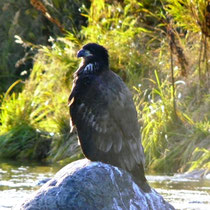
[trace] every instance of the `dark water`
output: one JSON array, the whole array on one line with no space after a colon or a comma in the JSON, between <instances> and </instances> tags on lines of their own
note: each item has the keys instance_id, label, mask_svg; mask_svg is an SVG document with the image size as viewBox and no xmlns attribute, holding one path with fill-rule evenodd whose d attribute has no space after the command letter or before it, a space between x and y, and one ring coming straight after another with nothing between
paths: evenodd
<instances>
[{"instance_id":1,"label":"dark water","mask_svg":"<svg viewBox=\"0 0 210 210\"><path fill-rule=\"evenodd\" d=\"M14 162L0 162L0 210L5 210L10 209L19 202L23 201L27 197L33 192L39 188L38 183L43 180L47 178L52 177L60 168L60 166L41 165L36 163L29 164L29 163L26 164ZM174 178L173 176L159 175L149 175L147 177L150 185L154 188L168 201L177 209L198 209L206 210L210 209L210 181L200 180L195 180L179 178Z\"/></svg>"}]
</instances>

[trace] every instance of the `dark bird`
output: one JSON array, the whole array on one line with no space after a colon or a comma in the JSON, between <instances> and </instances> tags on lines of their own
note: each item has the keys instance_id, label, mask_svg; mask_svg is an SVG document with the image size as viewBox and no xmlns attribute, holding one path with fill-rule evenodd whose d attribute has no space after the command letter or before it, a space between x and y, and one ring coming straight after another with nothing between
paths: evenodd
<instances>
[{"instance_id":1,"label":"dark bird","mask_svg":"<svg viewBox=\"0 0 210 210\"><path fill-rule=\"evenodd\" d=\"M82 57L83 59L79 69L75 72L73 85L71 93L69 97L69 103L71 119L71 128L76 128L82 149L85 156L92 161L99 161L119 167L131 173L135 181L145 192L149 192L150 188L146 180L144 173L144 151L141 143L140 130L137 118L137 114L132 97L131 93L119 76L109 69L109 58L108 51L102 46L94 43L90 43L86 45L78 52L77 57Z\"/></svg>"}]
</instances>

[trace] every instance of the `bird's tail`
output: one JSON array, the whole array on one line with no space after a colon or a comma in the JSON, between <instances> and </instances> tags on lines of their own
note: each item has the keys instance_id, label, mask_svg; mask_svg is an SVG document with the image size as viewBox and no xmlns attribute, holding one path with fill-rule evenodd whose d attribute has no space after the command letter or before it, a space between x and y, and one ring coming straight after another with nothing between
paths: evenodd
<instances>
[{"instance_id":1,"label":"bird's tail","mask_svg":"<svg viewBox=\"0 0 210 210\"><path fill-rule=\"evenodd\" d=\"M134 180L137 185L146 193L150 193L151 192L151 188L148 183L146 179L145 180L145 181L142 180L138 178L134 177L133 178Z\"/></svg>"},{"instance_id":2,"label":"bird's tail","mask_svg":"<svg viewBox=\"0 0 210 210\"><path fill-rule=\"evenodd\" d=\"M141 164L137 166L132 172L133 178L135 182L143 191L147 193L151 192L151 188L148 183L146 178L145 177L144 169L143 164Z\"/></svg>"}]
</instances>

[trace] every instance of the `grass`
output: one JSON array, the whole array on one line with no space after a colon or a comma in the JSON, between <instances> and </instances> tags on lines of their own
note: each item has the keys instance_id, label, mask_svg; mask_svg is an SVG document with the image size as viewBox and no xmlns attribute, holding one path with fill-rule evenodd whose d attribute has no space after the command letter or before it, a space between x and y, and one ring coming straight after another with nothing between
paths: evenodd
<instances>
[{"instance_id":1,"label":"grass","mask_svg":"<svg viewBox=\"0 0 210 210\"><path fill-rule=\"evenodd\" d=\"M142 121L142 128L141 128L143 143L146 155L146 164L148 168L157 171L173 172L176 171L183 172L185 171L203 167L208 169L210 160L208 150L210 147L209 143L210 133L210 124L207 118L199 122L195 122L189 115L180 110L183 106L183 101L177 101L177 109L174 113L172 91L170 83L166 80L161 83L156 70L155 74L156 80L150 80L155 87L153 88L144 90L140 87L134 87L136 93L134 98L141 123Z\"/></svg>"},{"instance_id":2,"label":"grass","mask_svg":"<svg viewBox=\"0 0 210 210\"><path fill-rule=\"evenodd\" d=\"M1 146L0 154L0 158L6 158L24 160L37 160L41 161L45 159L46 158L50 148L51 140L48 134L35 129L32 127L26 124L20 123L21 124L14 127L13 127L7 132L0 136L0 148Z\"/></svg>"},{"instance_id":3,"label":"grass","mask_svg":"<svg viewBox=\"0 0 210 210\"><path fill-rule=\"evenodd\" d=\"M111 69L118 73L132 90L141 126L142 141L145 149L147 168L159 171L172 172L192 170L198 168L209 168L209 134L210 130L209 117L209 86L199 86L199 62L200 36L195 25L195 30L185 32L186 36L181 35L186 28L177 22L182 22L183 16L182 11L177 18L178 6L175 1L167 1L166 9L177 23L171 23L176 33L176 37L188 60L187 72L188 77L184 77L180 74L181 70L178 56L173 56L174 68L176 109L174 109L171 81L170 50L165 25L160 21L161 17L165 20L165 14L155 14L155 7L151 13L148 8L144 8L144 4L137 1L127 1L123 4L115 0L113 4L100 0L91 2L90 11L82 6L83 16L87 18L88 24L82 27L81 31L75 34L68 32L65 37L51 38L51 46L35 46L38 51L34 59L34 63L28 80L15 82L1 98L0 127L0 158L37 159L52 161L60 161L69 162L82 157L81 150L77 143L75 134L69 134L69 112L67 104L68 97L71 89L73 74L79 64L75 56L78 49L87 42L96 42L109 48ZM17 93L13 93L13 87L24 83L23 91ZM153 23L153 29L148 23ZM205 65L200 65L203 70ZM185 9L189 9L186 5Z\"/></svg>"},{"instance_id":4,"label":"grass","mask_svg":"<svg viewBox=\"0 0 210 210\"><path fill-rule=\"evenodd\" d=\"M32 72L29 79L25 83L24 89L20 94L12 93L10 96L9 91L3 96L0 115L1 123L0 136L1 134L0 144L2 147L0 157L13 158L24 158L28 157L37 159L39 155L37 151L37 145L41 145L40 141L45 148L45 155L40 155L39 159L45 159L50 153L49 140L50 142L58 140L58 136L62 136L60 128L60 121L57 119L62 119L66 124L69 129L69 123L67 123L69 117L69 113L67 103L68 97L70 90L70 82L72 73L76 67L76 61L73 55L71 60L68 54L76 51L72 51L71 46L67 46L59 41L53 44L52 48L40 47L39 52L36 57ZM42 143L45 138L46 144ZM12 90L14 83L9 90ZM9 150L13 151L10 154ZM53 152L53 145L52 147L52 154ZM29 149L27 145L30 145ZM37 156L34 155L37 152Z\"/></svg>"}]
</instances>

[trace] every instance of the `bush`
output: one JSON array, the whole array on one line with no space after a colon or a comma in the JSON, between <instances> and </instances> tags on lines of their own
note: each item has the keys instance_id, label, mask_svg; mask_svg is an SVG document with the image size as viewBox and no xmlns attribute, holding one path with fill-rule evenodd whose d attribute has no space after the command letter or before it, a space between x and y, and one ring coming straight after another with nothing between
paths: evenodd
<instances>
[{"instance_id":1,"label":"bush","mask_svg":"<svg viewBox=\"0 0 210 210\"><path fill-rule=\"evenodd\" d=\"M18 81L12 85L2 99L0 118L1 119L0 144L12 151L1 152L1 157L26 158L27 154L32 158L36 158L37 144L40 145L42 141L46 141L45 155L40 155L45 159L56 161L62 160L71 161L82 157L81 151L78 146L76 136L69 133L69 113L67 103L72 83L73 73L78 68L78 61L75 57L77 51L84 44L90 42L96 42L105 46L109 50L111 69L118 73L132 90L138 113L138 117L141 124L142 141L145 149L147 168L169 172L191 170L197 167L203 167L208 168L209 155L207 151L209 147L209 112L208 108L209 102L209 87L199 76L206 65L201 64L199 33L195 30L187 31L184 13L179 7L186 11L189 19L190 8L196 6L188 1L185 3L169 0L160 8L146 1L113 1L93 0L89 9L81 5L82 15L87 18L88 24L82 26L80 31L74 32L67 32L65 37L54 39L50 38L50 46L35 45L37 52L29 79L24 82L23 91L16 94L11 91ZM24 45L25 41L18 37L19 42ZM47 142L52 142L49 150ZM203 57L208 58L207 52ZM32 151L31 145L36 149Z\"/></svg>"}]
</instances>

